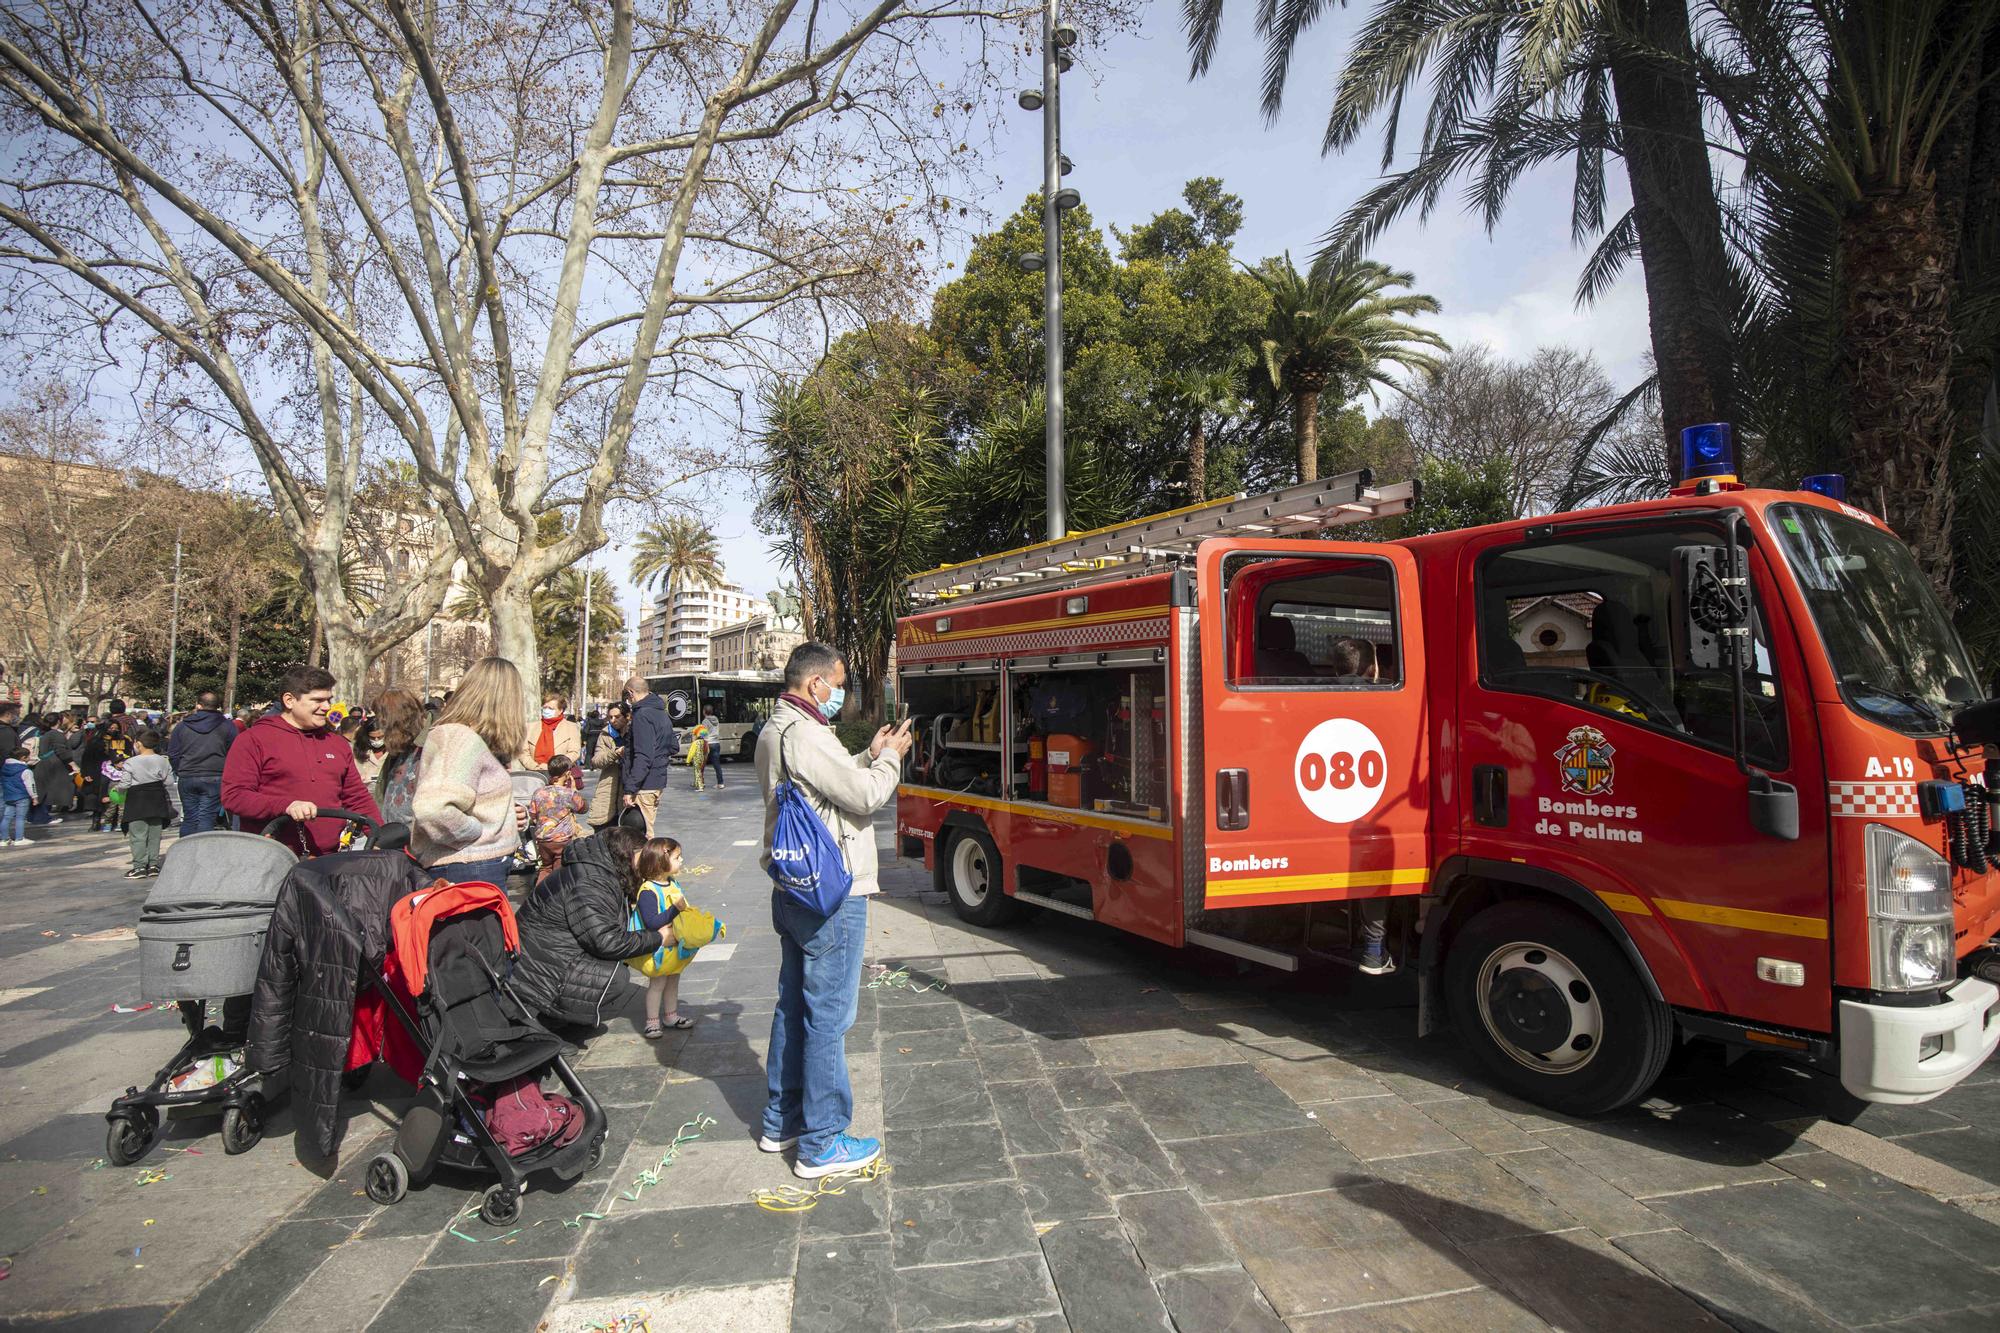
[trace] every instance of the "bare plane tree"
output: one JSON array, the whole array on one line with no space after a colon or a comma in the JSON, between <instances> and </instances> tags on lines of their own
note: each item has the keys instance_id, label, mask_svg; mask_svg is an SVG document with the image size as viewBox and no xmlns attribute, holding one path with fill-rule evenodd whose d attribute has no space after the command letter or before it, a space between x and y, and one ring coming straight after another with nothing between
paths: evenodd
<instances>
[{"instance_id":1,"label":"bare plane tree","mask_svg":"<svg viewBox=\"0 0 2000 1333\"><path fill-rule=\"evenodd\" d=\"M94 700L116 683L103 669L126 631L165 617L168 584L157 562L163 550L170 551L177 519L186 509L187 492L137 469L140 456L129 444L105 433L78 393L58 381L30 385L18 403L0 413L0 544L0 569L5 571L4 595L0 595L0 666L19 685L32 710L67 707L79 689Z\"/></svg>"},{"instance_id":2,"label":"bare plane tree","mask_svg":"<svg viewBox=\"0 0 2000 1333\"><path fill-rule=\"evenodd\" d=\"M459 559L489 608L497 650L537 677L532 590L603 543L606 504L701 474L727 457L689 442L742 406L752 379L849 321L905 306L919 290L938 238L963 211L974 130L1039 7L1024 0L927 5L909 0L609 0L534 0L505 6L398 0L41 0L0 16L0 117L13 148L0 189L0 261L16 326L41 350L73 357L84 348L180 423L247 440L313 585L335 675L358 683L371 657L420 628L439 608ZM339 560L365 461L387 455L410 461L439 536L425 569L360 610L340 593ZM1099 0L1073 20L1102 28L1130 20L1129 0ZM563 536L538 544L537 517L564 510Z\"/></svg>"}]
</instances>

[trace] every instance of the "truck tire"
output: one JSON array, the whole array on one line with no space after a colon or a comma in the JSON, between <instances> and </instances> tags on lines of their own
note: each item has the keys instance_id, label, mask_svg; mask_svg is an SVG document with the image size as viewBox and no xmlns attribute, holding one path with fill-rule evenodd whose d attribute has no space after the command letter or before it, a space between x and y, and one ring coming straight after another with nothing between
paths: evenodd
<instances>
[{"instance_id":1,"label":"truck tire","mask_svg":"<svg viewBox=\"0 0 2000 1333\"><path fill-rule=\"evenodd\" d=\"M1445 963L1445 991L1455 1029L1496 1083L1522 1098L1570 1115L1598 1115L1639 1100L1657 1079L1671 1050L1672 1022L1667 1006L1653 998L1625 954L1598 926L1568 907L1547 899L1513 900L1492 906L1474 916L1453 939Z\"/></svg>"},{"instance_id":2,"label":"truck tire","mask_svg":"<svg viewBox=\"0 0 2000 1333\"><path fill-rule=\"evenodd\" d=\"M984 831L960 830L953 834L942 853L946 858L945 877L946 890L957 916L970 924L989 927L1008 924L1019 917L1019 904L1004 893L1002 863L994 843Z\"/></svg>"}]
</instances>

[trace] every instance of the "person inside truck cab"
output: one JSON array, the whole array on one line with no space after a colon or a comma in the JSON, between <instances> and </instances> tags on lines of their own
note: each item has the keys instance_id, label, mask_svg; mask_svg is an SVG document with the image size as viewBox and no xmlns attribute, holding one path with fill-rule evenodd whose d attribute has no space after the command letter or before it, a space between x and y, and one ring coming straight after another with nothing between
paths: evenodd
<instances>
[{"instance_id":1,"label":"person inside truck cab","mask_svg":"<svg viewBox=\"0 0 2000 1333\"><path fill-rule=\"evenodd\" d=\"M1341 637L1332 641L1329 665L1329 672L1334 682L1344 684L1367 684L1378 680L1378 667L1375 647L1366 641L1351 637Z\"/></svg>"}]
</instances>

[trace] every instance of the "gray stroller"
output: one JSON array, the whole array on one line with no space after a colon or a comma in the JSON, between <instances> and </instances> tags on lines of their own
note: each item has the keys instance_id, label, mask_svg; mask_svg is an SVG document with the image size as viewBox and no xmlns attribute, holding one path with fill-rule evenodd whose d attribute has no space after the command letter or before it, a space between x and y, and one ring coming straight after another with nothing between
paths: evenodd
<instances>
[{"instance_id":1,"label":"gray stroller","mask_svg":"<svg viewBox=\"0 0 2000 1333\"><path fill-rule=\"evenodd\" d=\"M130 1087L108 1110L107 1159L117 1166L129 1165L144 1157L157 1140L162 1110L221 1115L224 1152L245 1153L262 1139L267 1109L259 1075L241 1066L201 1086L181 1086L203 1062L224 1060L243 1048L252 992L277 891L299 857L276 837L292 822L281 815L261 835L221 830L187 836L174 843L147 895L136 931L140 946L142 999L155 1004L177 1003L188 1038L146 1088ZM353 812L329 809L319 813L356 823L357 843L376 832L374 821ZM210 1008L221 1000L220 1015Z\"/></svg>"}]
</instances>

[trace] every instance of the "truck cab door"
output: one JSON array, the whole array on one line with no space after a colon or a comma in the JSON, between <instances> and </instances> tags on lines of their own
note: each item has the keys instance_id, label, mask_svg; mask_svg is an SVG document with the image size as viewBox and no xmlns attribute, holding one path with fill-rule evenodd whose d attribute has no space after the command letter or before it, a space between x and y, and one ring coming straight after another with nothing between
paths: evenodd
<instances>
[{"instance_id":1,"label":"truck cab door","mask_svg":"<svg viewBox=\"0 0 2000 1333\"><path fill-rule=\"evenodd\" d=\"M1202 543L1197 558L1201 669L1204 905L1211 909L1419 894L1428 879L1429 768L1424 725L1425 669L1415 561L1402 547L1313 540L1219 539Z\"/></svg>"}]
</instances>

